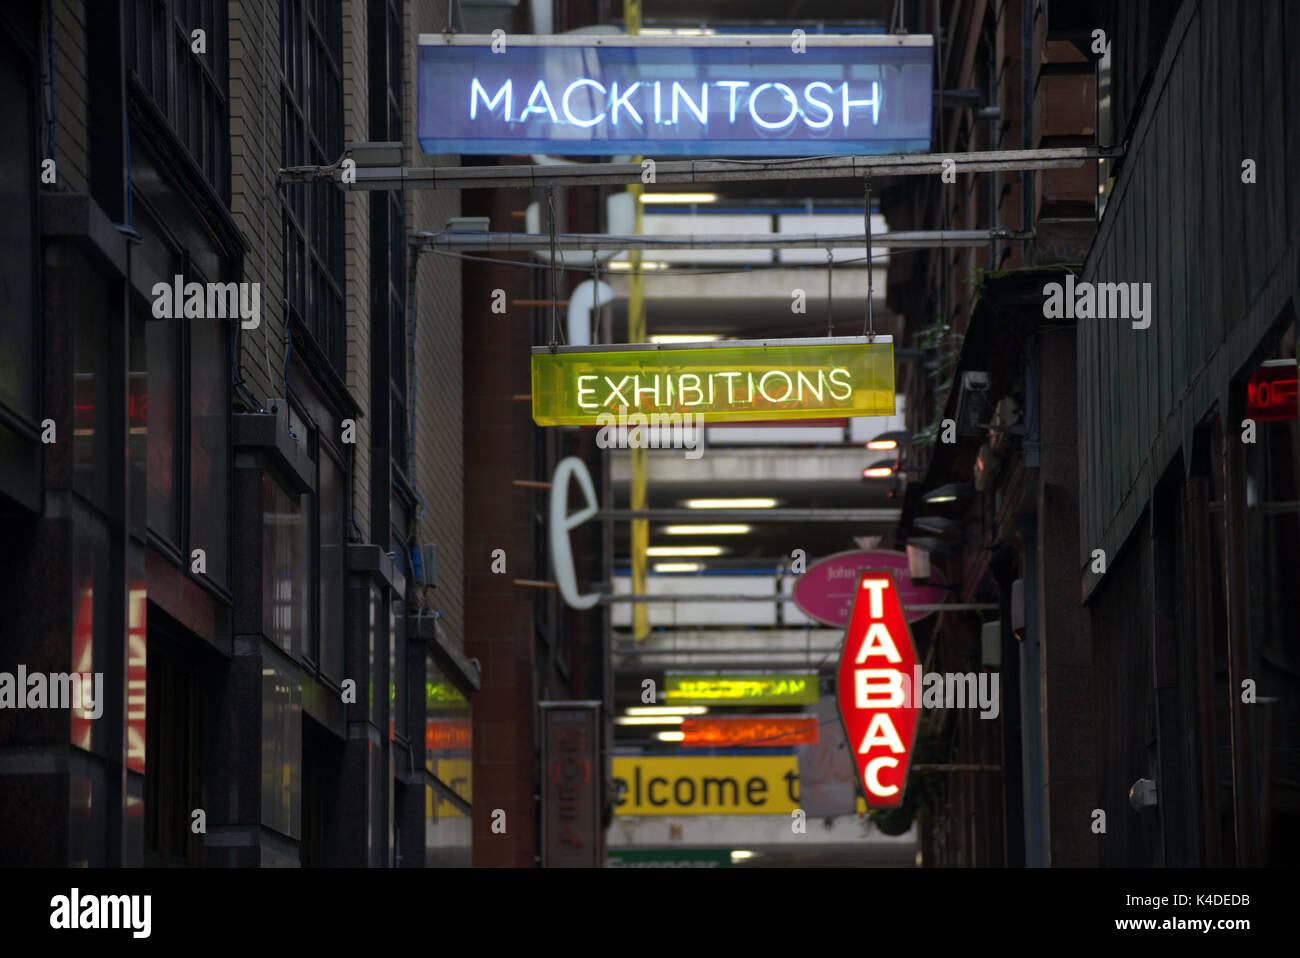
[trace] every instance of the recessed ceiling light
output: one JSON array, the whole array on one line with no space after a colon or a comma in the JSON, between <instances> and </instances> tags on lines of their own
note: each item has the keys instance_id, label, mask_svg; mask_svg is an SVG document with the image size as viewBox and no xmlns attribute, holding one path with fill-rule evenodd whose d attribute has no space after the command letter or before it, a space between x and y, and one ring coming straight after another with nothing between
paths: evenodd
<instances>
[{"instance_id":1,"label":"recessed ceiling light","mask_svg":"<svg viewBox=\"0 0 1300 958\"><path fill-rule=\"evenodd\" d=\"M659 271L668 269L668 264L663 262L651 261L643 261L641 265L641 271ZM624 260L615 260L608 263L608 268L615 271L629 271L631 268L631 262Z\"/></svg>"},{"instance_id":2,"label":"recessed ceiling light","mask_svg":"<svg viewBox=\"0 0 1300 958\"><path fill-rule=\"evenodd\" d=\"M701 571L704 565L699 562L656 562L653 566L653 571L657 573L692 573Z\"/></svg>"},{"instance_id":3,"label":"recessed ceiling light","mask_svg":"<svg viewBox=\"0 0 1300 958\"><path fill-rule=\"evenodd\" d=\"M666 526L663 531L666 535L741 535L749 533L752 529L752 525L741 523L731 524L707 524L673 525Z\"/></svg>"},{"instance_id":4,"label":"recessed ceiling light","mask_svg":"<svg viewBox=\"0 0 1300 958\"><path fill-rule=\"evenodd\" d=\"M680 546L652 546L647 548L646 553L648 557L714 557L722 555L725 551L723 547L710 545L684 545Z\"/></svg>"},{"instance_id":5,"label":"recessed ceiling light","mask_svg":"<svg viewBox=\"0 0 1300 958\"><path fill-rule=\"evenodd\" d=\"M720 341L724 337L720 334L656 334L649 337L651 343L658 344L701 343Z\"/></svg>"},{"instance_id":6,"label":"recessed ceiling light","mask_svg":"<svg viewBox=\"0 0 1300 958\"><path fill-rule=\"evenodd\" d=\"M690 499L685 501L685 507L693 509L706 509L751 508L755 509L774 508L778 503L778 499L758 497L754 498L708 498Z\"/></svg>"},{"instance_id":7,"label":"recessed ceiling light","mask_svg":"<svg viewBox=\"0 0 1300 958\"><path fill-rule=\"evenodd\" d=\"M640 706L638 707L629 707L625 710L625 714L633 716L656 715L699 715L708 714L708 706Z\"/></svg>"},{"instance_id":8,"label":"recessed ceiling light","mask_svg":"<svg viewBox=\"0 0 1300 958\"><path fill-rule=\"evenodd\" d=\"M685 192L681 193L643 193L640 201L644 204L700 204L713 203L718 200L718 194L710 192L698 192L690 193Z\"/></svg>"}]
</instances>

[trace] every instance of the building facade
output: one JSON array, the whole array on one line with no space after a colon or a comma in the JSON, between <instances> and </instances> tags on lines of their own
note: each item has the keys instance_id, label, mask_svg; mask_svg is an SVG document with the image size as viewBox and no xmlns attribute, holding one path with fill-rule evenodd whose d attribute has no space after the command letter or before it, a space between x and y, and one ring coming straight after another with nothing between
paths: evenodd
<instances>
[{"instance_id":1,"label":"building facade","mask_svg":"<svg viewBox=\"0 0 1300 958\"><path fill-rule=\"evenodd\" d=\"M956 3L949 23L985 22L984 50L974 29L960 31L945 87L979 88L981 63L996 64L997 97L988 148L1094 145L1115 148L1094 170L1041 171L997 184L980 199L959 180L944 202L923 206L910 191L899 198L925 211L916 226L946 226L948 212L975 214L977 224L1032 227L1033 240L973 273L961 296L944 298L968 265L952 259L896 281L930 376L915 382L913 431L930 440L916 451L920 478L908 486L897 540L927 551L961 588L955 599L991 605L993 612L946 615L936 629L936 649L1003 672L1002 734L950 720L936 735L947 761L987 765L991 775L922 776L916 784L926 860L936 864L1123 865L1252 865L1284 862L1295 847L1294 704L1297 568L1295 358L1295 189L1280 172L1295 132L1296 73L1285 54L1300 20L1287 4L1238 5L1188 0L1156 4ZM943 195L940 183L914 187L923 196ZM980 118L970 107L958 130Z\"/></svg>"},{"instance_id":2,"label":"building facade","mask_svg":"<svg viewBox=\"0 0 1300 958\"><path fill-rule=\"evenodd\" d=\"M446 5L408 0L189 3L178 0L11 3L0 16L7 124L5 197L11 206L1 417L0 498L8 542L2 587L11 610L0 630L0 671L94 674L104 693L82 707L0 711L0 857L9 865L469 865L473 803L473 698L480 671L466 656L460 263L433 257L412 266L405 234L458 213L457 193L345 193L328 184L280 185L282 167L336 165L353 142L398 143L408 166L447 161L421 155L414 140L416 33L445 29Z\"/></svg>"}]
</instances>

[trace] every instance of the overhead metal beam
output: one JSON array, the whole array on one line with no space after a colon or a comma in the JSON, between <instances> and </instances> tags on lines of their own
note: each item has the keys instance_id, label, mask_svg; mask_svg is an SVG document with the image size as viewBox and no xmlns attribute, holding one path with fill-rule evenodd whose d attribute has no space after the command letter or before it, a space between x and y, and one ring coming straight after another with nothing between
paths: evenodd
<instances>
[{"instance_id":1,"label":"overhead metal beam","mask_svg":"<svg viewBox=\"0 0 1300 958\"><path fill-rule=\"evenodd\" d=\"M655 185L801 180L941 174L951 167L958 173L1073 168L1123 154L1123 147L1100 148L1092 146L938 154L808 157L745 160L731 159L660 160L654 165ZM536 188L546 186L574 186L642 184L643 168L641 162L451 167L356 167L355 182L343 184L342 158L332 165L281 168L278 179L282 183L334 182L347 190L359 190Z\"/></svg>"},{"instance_id":2,"label":"overhead metal beam","mask_svg":"<svg viewBox=\"0 0 1300 958\"><path fill-rule=\"evenodd\" d=\"M791 594L750 595L722 594L681 594L677 595L633 594L602 594L599 601L603 604L639 603L768 603L775 602L790 603L796 601ZM904 608L909 611L937 612L942 611L998 611L999 605L995 603L936 603L932 604L904 604ZM681 557L686 561L692 557Z\"/></svg>"},{"instance_id":3,"label":"overhead metal beam","mask_svg":"<svg viewBox=\"0 0 1300 958\"><path fill-rule=\"evenodd\" d=\"M617 647L611 652L615 656L643 658L648 657L672 657L706 655L715 655L724 657L739 656L766 656L770 657L789 656L803 657L836 653L842 648L839 644L834 646L817 646L794 649L768 648L740 648L736 649L711 647L664 649L636 648L628 646Z\"/></svg>"},{"instance_id":4,"label":"overhead metal beam","mask_svg":"<svg viewBox=\"0 0 1300 958\"><path fill-rule=\"evenodd\" d=\"M565 251L675 250L698 249L775 249L813 248L817 249L866 248L866 234L772 234L607 235L603 234L556 234L554 249ZM467 230L443 230L411 233L412 242L429 249L505 253L525 251L549 251L552 243L551 235ZM969 230L898 231L872 235L871 248L923 248L983 246L993 242L1031 239L1033 234L998 228Z\"/></svg>"},{"instance_id":5,"label":"overhead metal beam","mask_svg":"<svg viewBox=\"0 0 1300 958\"><path fill-rule=\"evenodd\" d=\"M603 510L597 513L597 518L606 518L618 521L637 519L660 520L707 520L730 519L751 521L876 522L893 522L901 516L901 510L888 508L824 509L813 508L733 509L650 508L642 510L620 509Z\"/></svg>"},{"instance_id":6,"label":"overhead metal beam","mask_svg":"<svg viewBox=\"0 0 1300 958\"><path fill-rule=\"evenodd\" d=\"M584 49L598 47L621 48L678 48L685 42L697 47L740 49L759 48L788 48L792 42L788 33L754 34L700 34L691 36L654 34L610 34L572 33L568 34L512 34L508 41L511 46L575 47ZM806 46L813 49L879 47L885 49L904 47L929 47L933 45L933 36L926 34L822 34L810 32L805 37ZM478 47L491 46L496 39L490 34L420 33L417 40L420 45L435 45Z\"/></svg>"}]
</instances>

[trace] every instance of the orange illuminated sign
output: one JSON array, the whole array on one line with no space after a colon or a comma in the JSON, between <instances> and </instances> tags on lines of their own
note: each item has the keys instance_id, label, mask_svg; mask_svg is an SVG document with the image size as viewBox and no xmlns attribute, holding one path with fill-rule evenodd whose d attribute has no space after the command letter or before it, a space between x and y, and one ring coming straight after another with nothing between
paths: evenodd
<instances>
[{"instance_id":1,"label":"orange illuminated sign","mask_svg":"<svg viewBox=\"0 0 1300 958\"><path fill-rule=\"evenodd\" d=\"M740 746L771 747L816 744L818 739L818 724L815 716L734 716L730 717L686 718L678 729L684 734L680 744L686 747L707 747Z\"/></svg>"},{"instance_id":2,"label":"orange illuminated sign","mask_svg":"<svg viewBox=\"0 0 1300 958\"><path fill-rule=\"evenodd\" d=\"M909 694L908 682L919 662L892 573L885 569L864 571L859 574L838 672L837 701L868 805L875 807L897 807L902 801L920 714Z\"/></svg>"},{"instance_id":3,"label":"orange illuminated sign","mask_svg":"<svg viewBox=\"0 0 1300 958\"><path fill-rule=\"evenodd\" d=\"M431 752L435 751L466 750L471 748L472 737L469 720L444 720L426 719L426 750Z\"/></svg>"}]
</instances>

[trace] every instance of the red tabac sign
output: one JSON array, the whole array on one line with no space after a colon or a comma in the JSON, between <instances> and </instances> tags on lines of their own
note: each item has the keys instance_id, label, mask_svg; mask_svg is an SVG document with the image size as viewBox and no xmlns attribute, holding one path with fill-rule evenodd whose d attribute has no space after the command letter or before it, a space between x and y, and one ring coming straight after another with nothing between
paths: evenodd
<instances>
[{"instance_id":1,"label":"red tabac sign","mask_svg":"<svg viewBox=\"0 0 1300 958\"><path fill-rule=\"evenodd\" d=\"M853 753L868 805L875 807L895 807L902 801L920 713L911 701L910 690L913 673L919 662L892 572L887 569L861 571L857 580L850 618L838 669L837 698L848 741Z\"/></svg>"},{"instance_id":2,"label":"red tabac sign","mask_svg":"<svg viewBox=\"0 0 1300 958\"><path fill-rule=\"evenodd\" d=\"M1273 360L1262 363L1247 383L1247 417L1262 422L1273 422L1297 419L1297 363L1287 360Z\"/></svg>"}]
</instances>

